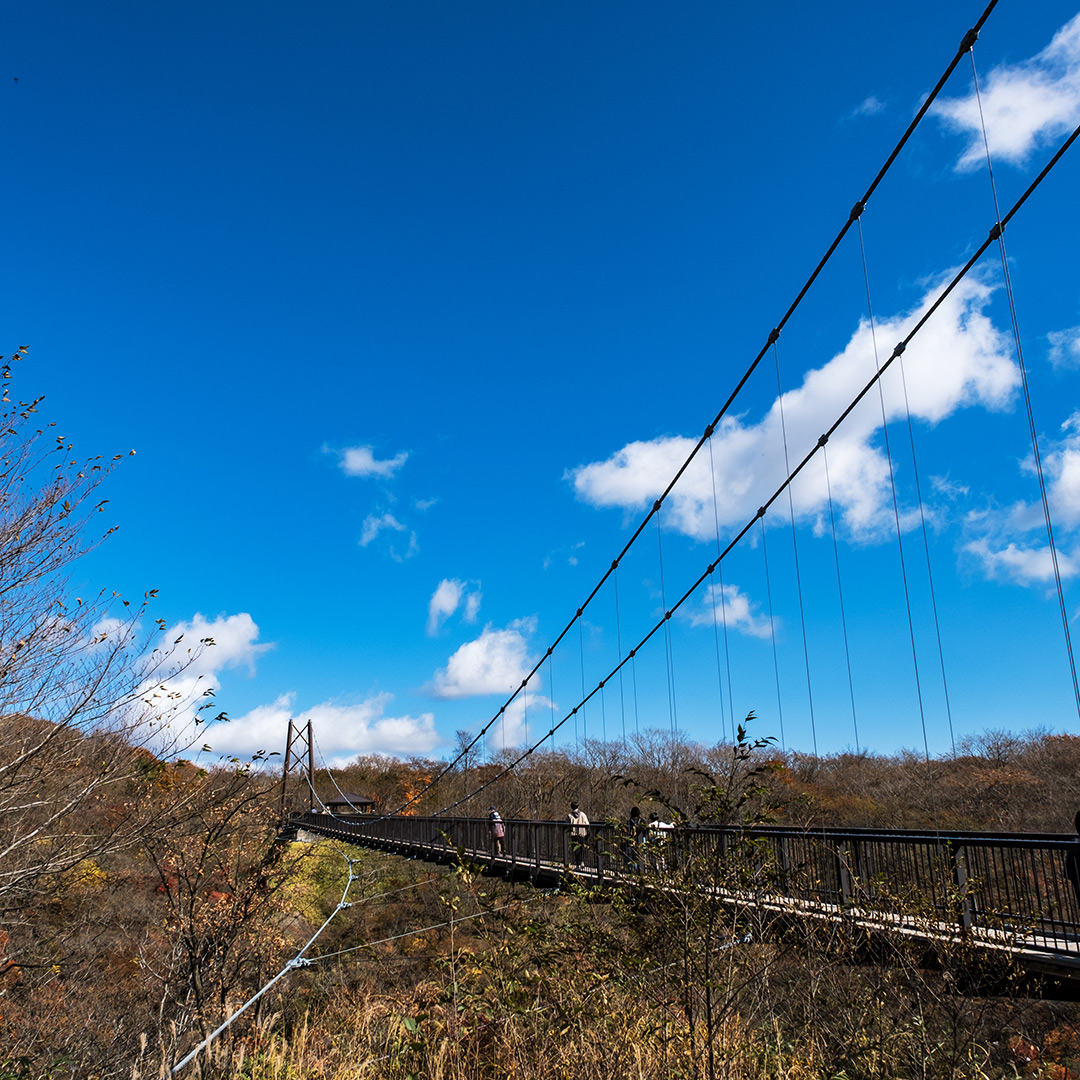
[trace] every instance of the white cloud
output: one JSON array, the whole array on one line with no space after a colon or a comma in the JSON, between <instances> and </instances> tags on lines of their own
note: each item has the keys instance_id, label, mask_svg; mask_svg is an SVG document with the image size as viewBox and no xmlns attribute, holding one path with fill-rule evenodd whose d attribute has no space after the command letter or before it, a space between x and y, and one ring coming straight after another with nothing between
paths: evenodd
<instances>
[{"instance_id":1,"label":"white cloud","mask_svg":"<svg viewBox=\"0 0 1080 1080\"><path fill-rule=\"evenodd\" d=\"M1048 333L1048 339L1050 346L1049 359L1055 370L1068 370L1080 367L1080 325L1065 329Z\"/></svg>"},{"instance_id":2,"label":"white cloud","mask_svg":"<svg viewBox=\"0 0 1080 1080\"><path fill-rule=\"evenodd\" d=\"M428 636L434 636L445 621L463 604L462 620L469 623L475 622L480 607L482 596L478 587L472 588L469 583L454 579L442 579L429 601L427 631Z\"/></svg>"},{"instance_id":3,"label":"white cloud","mask_svg":"<svg viewBox=\"0 0 1080 1080\"><path fill-rule=\"evenodd\" d=\"M1044 473L1049 479L1047 493L1053 522L1073 528L1080 526L1080 412L1075 412L1061 425L1062 437L1057 443L1044 446L1042 454ZM1034 471L1034 463L1029 461L1026 465L1028 472Z\"/></svg>"},{"instance_id":4,"label":"white cloud","mask_svg":"<svg viewBox=\"0 0 1080 1080\"><path fill-rule=\"evenodd\" d=\"M936 425L961 407L978 405L991 410L1009 406L1020 379L1007 340L982 312L993 294L989 285L970 276L959 284L908 348L903 360L912 417ZM879 442L882 414L876 389L871 391L832 437L827 448L833 500L853 537L879 539L893 530L888 462ZM728 414L714 433L716 508L721 528L744 525L786 477L779 405L776 401L756 423ZM842 352L805 376L801 386L784 394L784 418L792 465L800 461L876 370L870 326L864 320ZM662 492L697 440L673 436L629 443L606 460L585 465L567 473L579 498L592 506L642 511ZM663 523L701 541L714 536L713 481L708 453L700 453L664 503ZM797 518L814 520L827 506L828 489L820 453L800 476L791 489ZM928 307L938 290L931 288L915 311L876 324L882 361ZM889 421L906 417L900 366L896 362L881 381Z\"/></svg>"},{"instance_id":5,"label":"white cloud","mask_svg":"<svg viewBox=\"0 0 1080 1080\"><path fill-rule=\"evenodd\" d=\"M465 604L465 609L462 617L465 622L471 623L475 622L478 614L482 598L482 594L478 590L469 593L466 597Z\"/></svg>"},{"instance_id":6,"label":"white cloud","mask_svg":"<svg viewBox=\"0 0 1080 1080\"><path fill-rule=\"evenodd\" d=\"M359 754L373 753L406 756L429 753L440 744L432 714L388 716L385 711L394 697L384 692L356 704L344 704L328 701L298 713L295 707L295 694L284 694L272 703L258 707L241 717L211 726L205 733L206 741L212 746L214 754L247 758L259 751L283 753L288 721L293 718L302 723L311 720L319 754L318 765L343 766Z\"/></svg>"},{"instance_id":7,"label":"white cloud","mask_svg":"<svg viewBox=\"0 0 1080 1080\"><path fill-rule=\"evenodd\" d=\"M464 587L462 582L458 580L443 579L439 584L430 598L428 612L427 632L429 636L433 636L445 620L453 614L460 602Z\"/></svg>"},{"instance_id":8,"label":"white cloud","mask_svg":"<svg viewBox=\"0 0 1080 1080\"><path fill-rule=\"evenodd\" d=\"M174 639L183 636L182 646L191 650L192 660L189 670L208 675L229 668L246 667L250 674L254 674L256 658L274 647L271 643L258 643L259 629L248 612L227 616L223 614L211 620L197 612L190 621L177 624L168 631ZM208 642L201 649L196 647L196 642Z\"/></svg>"},{"instance_id":9,"label":"white cloud","mask_svg":"<svg viewBox=\"0 0 1080 1080\"><path fill-rule=\"evenodd\" d=\"M953 481L947 476L931 475L930 479L932 490L952 500L970 494L970 488L966 485Z\"/></svg>"},{"instance_id":10,"label":"white cloud","mask_svg":"<svg viewBox=\"0 0 1080 1080\"><path fill-rule=\"evenodd\" d=\"M1080 17L1080 13L1057 32L1049 46L1029 60L1013 65L1002 65L994 69L981 81L982 113L986 123L987 139L993 159L1022 164L1034 149L1071 130L1080 120ZM932 111L952 130L969 136L969 143L956 165L959 170L979 167L985 158L978 100L973 90L970 96L938 100Z\"/></svg>"},{"instance_id":11,"label":"white cloud","mask_svg":"<svg viewBox=\"0 0 1080 1080\"><path fill-rule=\"evenodd\" d=\"M361 445L337 451L339 458L339 466L348 477L375 477L390 480L405 463L409 455L407 451L403 451L389 459L379 460L375 458L373 446Z\"/></svg>"},{"instance_id":12,"label":"white cloud","mask_svg":"<svg viewBox=\"0 0 1080 1080\"><path fill-rule=\"evenodd\" d=\"M1013 541L995 550L987 539L980 539L966 544L964 550L976 557L989 578L1010 580L1023 584L1048 583L1054 580L1053 566L1049 546L1033 547L1023 547ZM1058 555L1059 570L1063 578L1075 576L1076 570L1075 560L1059 550Z\"/></svg>"},{"instance_id":13,"label":"white cloud","mask_svg":"<svg viewBox=\"0 0 1080 1080\"><path fill-rule=\"evenodd\" d=\"M546 571L555 563L560 563L565 559L566 565L574 567L579 564L578 552L585 547L585 541L579 541L571 545L564 545L555 549L543 558L542 565Z\"/></svg>"},{"instance_id":14,"label":"white cloud","mask_svg":"<svg viewBox=\"0 0 1080 1080\"><path fill-rule=\"evenodd\" d=\"M535 631L535 618L516 620L503 631L487 626L478 638L464 644L449 658L446 667L437 671L427 689L437 698L448 699L494 694L507 695L519 686L534 665L528 654L526 635Z\"/></svg>"},{"instance_id":15,"label":"white cloud","mask_svg":"<svg viewBox=\"0 0 1080 1080\"><path fill-rule=\"evenodd\" d=\"M742 592L737 585L725 583L722 588L718 582L706 587L703 591L699 606L688 611L685 616L693 627L710 626L722 626L726 623L727 628L755 638L766 639L771 638L772 630L768 616L759 613L759 605ZM775 626L779 631L780 619L774 619Z\"/></svg>"},{"instance_id":16,"label":"white cloud","mask_svg":"<svg viewBox=\"0 0 1080 1080\"><path fill-rule=\"evenodd\" d=\"M1045 517L1039 500L1017 502L1003 510L989 510L968 516L968 532L975 537L966 543L963 550L977 559L988 577L1025 584L1047 583L1053 580L1053 566L1050 549L1045 540ZM1048 502L1056 536L1058 567L1063 578L1073 578L1080 570L1080 559L1076 553L1076 531L1080 524L1080 412L1075 412L1062 424L1060 439L1053 441L1043 440L1041 454ZM1036 469L1032 455L1021 463L1022 470L1034 479Z\"/></svg>"},{"instance_id":17,"label":"white cloud","mask_svg":"<svg viewBox=\"0 0 1080 1080\"><path fill-rule=\"evenodd\" d=\"M369 514L364 519L364 527L360 535L360 542L361 548L365 548L371 542L377 538L380 533L390 529L396 532L406 532L406 527L389 512L382 514Z\"/></svg>"},{"instance_id":18,"label":"white cloud","mask_svg":"<svg viewBox=\"0 0 1080 1080\"><path fill-rule=\"evenodd\" d=\"M368 515L364 520L359 545L366 548L382 534L386 532L407 534L408 541L404 551L391 542L387 546L387 553L395 561L400 563L414 556L419 550L417 533L401 522L390 512Z\"/></svg>"},{"instance_id":19,"label":"white cloud","mask_svg":"<svg viewBox=\"0 0 1080 1080\"><path fill-rule=\"evenodd\" d=\"M365 548L376 539L380 533L386 530L391 530L401 532L407 531L407 527L395 518L392 513L387 512L380 515L368 515L363 522L362 532L359 544Z\"/></svg>"},{"instance_id":20,"label":"white cloud","mask_svg":"<svg viewBox=\"0 0 1080 1080\"><path fill-rule=\"evenodd\" d=\"M168 669L177 664L183 669L167 679L147 681L139 690L140 698L156 717L162 732L161 743L190 741L196 734L195 719L208 719L218 711L210 707L220 686L219 672L245 666L253 676L257 657L275 646L271 643L258 643L259 629L249 614L221 615L211 620L198 612L192 619L169 628L169 644L162 649L167 654L163 666Z\"/></svg>"},{"instance_id":21,"label":"white cloud","mask_svg":"<svg viewBox=\"0 0 1080 1080\"><path fill-rule=\"evenodd\" d=\"M879 100L876 96L870 95L851 111L850 116L853 118L877 115L885 109L885 104Z\"/></svg>"}]
</instances>

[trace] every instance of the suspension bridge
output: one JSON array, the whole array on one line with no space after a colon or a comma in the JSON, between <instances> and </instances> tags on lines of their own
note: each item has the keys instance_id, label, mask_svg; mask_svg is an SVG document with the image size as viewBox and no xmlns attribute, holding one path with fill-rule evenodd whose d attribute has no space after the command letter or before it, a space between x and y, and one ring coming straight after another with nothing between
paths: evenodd
<instances>
[{"instance_id":1,"label":"suspension bridge","mask_svg":"<svg viewBox=\"0 0 1080 1080\"><path fill-rule=\"evenodd\" d=\"M749 550L760 555L768 605L756 635L771 649L771 680L757 670L756 700L775 699L779 742L786 749L784 685L775 611L784 604L798 630L782 666L797 669L805 751L817 754L824 699L808 609L810 578L822 574L805 556L807 506L815 507L811 529L831 539L841 694L850 700L850 734L861 745L852 662L862 643L851 633L844 592L844 550L838 540L836 488L850 482L851 432L875 441L895 556L891 568L903 594L912 709L928 767L932 744L957 748L912 399L918 399L921 379L948 368L952 358L934 335L937 322L961 319L964 293L982 281L978 274L996 273L1008 305L1010 363L1023 403L1022 421L1029 441L1032 505L1040 508L1053 597L1060 623L1062 680L1069 684L1078 718L1080 696L1052 504L1005 237L1056 176L1080 129L1062 139L1012 205L1001 205L983 124L988 207L992 208L981 235L956 238L970 252L962 265L942 277L909 319L892 322L876 320L864 224L874 198L958 68L969 68L981 117L975 46L997 0L961 39L955 54L868 186L857 193L848 216L695 442L600 577L520 683L447 762L404 803L369 821L320 812L312 727L289 724L282 791L282 818L307 830L405 855L445 860L463 855L538 882L563 881L569 873L593 883L620 883L628 879L625 843L612 825L594 826L583 858L574 858L565 822L509 821L505 849L493 853L483 820L460 815L545 746L627 728L627 699L640 696L639 663L646 654L661 685L670 732L679 730L676 622L687 616L712 623L720 733L734 737L737 712L732 691L731 635L749 618L738 589L724 582L725 565ZM934 912L927 932L975 934L989 948L1010 948L1032 969L1080 975L1080 879L1068 868L1076 845L1071 836L1011 833L1009 836L952 829L940 821L922 831L679 828L671 848L685 865L734 849L749 835L770 871L769 886L755 901L824 918L861 917L896 932L913 932L889 897L923 893ZM826 267L845 245L854 246L862 271L859 315L865 333L860 360L845 367L840 395L818 395L830 412L807 414L811 375L798 390L785 389L780 342ZM773 468L756 469L751 487L733 494L724 455L738 455L736 416L754 379L769 379ZM714 551L675 589L664 552L676 528L699 539L713 521ZM615 613L615 653L596 679L587 671L583 641L586 621L602 604ZM643 549L653 561L653 616L632 626L626 578L620 592L620 572ZM447 776L456 776L486 752L490 765L466 793L439 806ZM783 584L769 571L785 531L790 572ZM554 693L556 660L561 660L563 691L575 683L575 704L557 706ZM300 806L286 799L290 773L301 773ZM902 453L910 478L902 491L896 465ZM916 612L916 590L925 598L923 617ZM751 508L740 523L732 519L739 506ZM498 733L504 751L491 753Z\"/></svg>"},{"instance_id":2,"label":"suspension bridge","mask_svg":"<svg viewBox=\"0 0 1080 1080\"><path fill-rule=\"evenodd\" d=\"M733 827L684 822L660 844L608 823L594 824L576 841L567 822L509 818L496 846L487 821L468 812L539 751L561 745L600 742L639 723L638 699L650 694L673 734L680 729L681 670L707 667L700 653L680 664L679 619L711 626L719 741L734 741L737 721L733 635L750 626L770 659L742 673L752 707L774 699L777 742L816 755L839 698L848 700L847 739L862 747L854 670L865 641L849 617L844 548L838 537L841 495L864 483L883 491L891 573L903 595L904 657L912 704L904 720L918 734L927 767L933 745L957 748L935 568L916 421L937 418L912 406L922 379L949 375L953 341L940 324L968 325L991 275L1004 298L1011 351L1004 380L1018 390L1028 449L1027 473L1045 539L1048 592L1061 628L1060 674L1080 720L1080 698L1065 589L1069 560L1056 543L1053 497L1024 355L1022 291L1014 286L1006 239L1051 185L1071 182L1062 175L1080 127L1060 139L1019 197L1001 203L983 122L988 216L980 233L954 237L950 248L966 252L960 266L941 274L909 317L878 319L864 225L880 192L957 70L969 71L980 118L984 116L974 47L998 0L993 0L973 25L868 185L852 193L851 209L722 402L664 480L628 538L496 712L472 726L456 753L400 804L374 816L329 813L320 794L312 723L288 725L281 797L282 824L346 843L443 863L462 859L535 884L698 889L735 911L748 905L783 915L857 924L871 932L931 942L959 938L1010 958L1031 972L1080 979L1080 844L1072 835L973 832L937 820L920 829ZM860 340L829 373L830 393L818 393L824 370L809 373L799 387L781 359L782 343L830 263L843 251L861 268L856 306ZM761 427L770 440L766 465L747 459L739 412L762 381L773 402ZM826 583L835 598L830 676L823 676L812 607ZM758 559L766 609L755 617L732 579L734 559ZM613 618L612 653L601 665L585 663L585 626L601 609ZM635 601L626 569L650 560L648 602ZM807 556L807 532L832 542L827 570ZM477 761L487 759L463 794L444 795ZM314 939L242 1009L304 960ZM688 556L672 559L673 540L680 534L696 541ZM777 635L780 608L796 631L782 648ZM777 571L781 544L786 568L783 583ZM587 487L593 476L582 469L575 482ZM710 554L702 559L702 540L711 535ZM633 468L629 447L619 467Z\"/></svg>"}]
</instances>

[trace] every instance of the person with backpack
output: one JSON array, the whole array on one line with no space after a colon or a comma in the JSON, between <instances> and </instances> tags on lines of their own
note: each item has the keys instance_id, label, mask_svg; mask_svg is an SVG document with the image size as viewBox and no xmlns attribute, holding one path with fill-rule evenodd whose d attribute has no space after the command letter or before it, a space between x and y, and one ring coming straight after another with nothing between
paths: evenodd
<instances>
[{"instance_id":1,"label":"person with backpack","mask_svg":"<svg viewBox=\"0 0 1080 1080\"><path fill-rule=\"evenodd\" d=\"M571 802L567 820L570 826L570 846L575 868L580 868L583 863L589 832L589 819L576 802Z\"/></svg>"},{"instance_id":2,"label":"person with backpack","mask_svg":"<svg viewBox=\"0 0 1080 1080\"><path fill-rule=\"evenodd\" d=\"M1072 887L1079 906L1080 904L1080 810L1075 817L1074 823L1077 835L1071 848L1067 850L1065 858L1065 870L1066 876Z\"/></svg>"},{"instance_id":3,"label":"person with backpack","mask_svg":"<svg viewBox=\"0 0 1080 1080\"><path fill-rule=\"evenodd\" d=\"M505 836L505 824L496 807L490 806L488 816L488 823L489 835L491 839L493 852L496 857L501 856L503 851L502 841Z\"/></svg>"},{"instance_id":4,"label":"person with backpack","mask_svg":"<svg viewBox=\"0 0 1080 1080\"><path fill-rule=\"evenodd\" d=\"M640 846L645 834L645 824L642 818L640 808L635 806L631 808L625 828L623 850L628 869L635 871L639 869Z\"/></svg>"}]
</instances>

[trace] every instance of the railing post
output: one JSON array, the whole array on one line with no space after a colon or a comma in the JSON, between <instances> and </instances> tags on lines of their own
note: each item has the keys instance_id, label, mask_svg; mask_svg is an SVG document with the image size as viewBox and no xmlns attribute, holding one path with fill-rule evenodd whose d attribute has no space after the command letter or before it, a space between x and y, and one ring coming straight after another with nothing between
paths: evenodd
<instances>
[{"instance_id":1,"label":"railing post","mask_svg":"<svg viewBox=\"0 0 1080 1080\"><path fill-rule=\"evenodd\" d=\"M961 931L967 933L973 928L973 902L968 890L968 878L966 865L965 850L962 845L950 845L950 857L953 879L958 895L958 920Z\"/></svg>"},{"instance_id":2,"label":"railing post","mask_svg":"<svg viewBox=\"0 0 1080 1080\"><path fill-rule=\"evenodd\" d=\"M790 856L787 836L781 836L779 841L780 883L783 895L789 897L791 896L790 872Z\"/></svg>"},{"instance_id":3,"label":"railing post","mask_svg":"<svg viewBox=\"0 0 1080 1080\"><path fill-rule=\"evenodd\" d=\"M852 896L852 884L850 872L848 865L848 850L845 843L837 843L835 849L837 870L840 889L840 900L843 907L851 904Z\"/></svg>"}]
</instances>

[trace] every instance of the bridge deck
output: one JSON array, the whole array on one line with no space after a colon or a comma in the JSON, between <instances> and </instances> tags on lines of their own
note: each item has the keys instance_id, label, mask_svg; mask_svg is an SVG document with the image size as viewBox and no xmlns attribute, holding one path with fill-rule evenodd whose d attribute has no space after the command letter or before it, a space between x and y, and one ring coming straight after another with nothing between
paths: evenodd
<instances>
[{"instance_id":1,"label":"bridge deck","mask_svg":"<svg viewBox=\"0 0 1080 1080\"><path fill-rule=\"evenodd\" d=\"M486 819L402 817L369 820L310 813L293 816L291 824L318 834L393 853L442 862L465 858L541 885L556 885L571 877L591 885L630 885L646 880L658 884L679 867L712 867L711 881L701 883L725 903L854 924L874 933L898 934L925 941L966 940L986 950L1006 953L1028 971L1080 981L1080 899L1066 871L1066 854L1080 848L1074 837L1046 834L931 833L914 831L679 828L666 840L631 836L618 825L590 825L588 841L577 845L566 822L508 820L500 854L495 852Z\"/></svg>"}]
</instances>

